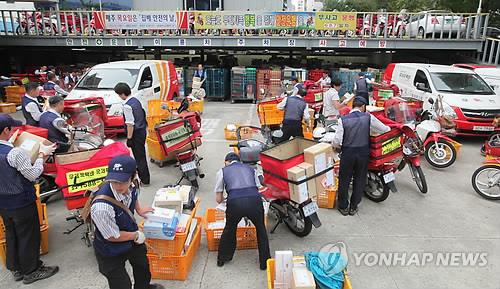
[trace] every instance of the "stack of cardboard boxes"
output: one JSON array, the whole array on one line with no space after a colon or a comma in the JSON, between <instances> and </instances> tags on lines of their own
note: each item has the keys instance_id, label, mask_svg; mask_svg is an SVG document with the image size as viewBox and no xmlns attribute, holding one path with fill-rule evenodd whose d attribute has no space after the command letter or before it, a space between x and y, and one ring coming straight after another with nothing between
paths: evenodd
<instances>
[{"instance_id":1,"label":"stack of cardboard boxes","mask_svg":"<svg viewBox=\"0 0 500 289\"><path fill-rule=\"evenodd\" d=\"M295 202L300 204L306 201L310 198L315 199L319 194L323 194L326 190L335 186L335 180L333 168L335 162L338 157L334 152L332 146L326 143L320 143L304 149L304 162L287 170L288 179L295 182L299 182L299 184L293 183L289 183L290 199ZM317 176L305 182L303 181L314 176Z\"/></svg>"},{"instance_id":2,"label":"stack of cardboard boxes","mask_svg":"<svg viewBox=\"0 0 500 289\"><path fill-rule=\"evenodd\" d=\"M316 289L316 283L313 275L307 268L304 257L294 257L292 251L275 251L274 273L275 271L274 289Z\"/></svg>"}]
</instances>

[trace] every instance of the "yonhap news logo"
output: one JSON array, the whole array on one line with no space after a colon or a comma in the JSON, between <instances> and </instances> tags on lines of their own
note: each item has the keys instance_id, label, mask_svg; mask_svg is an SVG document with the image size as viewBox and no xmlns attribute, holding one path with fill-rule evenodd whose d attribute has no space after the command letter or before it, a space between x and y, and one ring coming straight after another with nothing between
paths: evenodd
<instances>
[{"instance_id":1,"label":"yonhap news logo","mask_svg":"<svg viewBox=\"0 0 500 289\"><path fill-rule=\"evenodd\" d=\"M324 245L319 251L318 258L319 265L324 272L330 276L341 272L347 265L350 260L349 266L359 266L374 267L378 266L387 267L422 267L426 266L445 267L484 267L488 265L488 253L483 251L475 252L459 252L455 251L425 252L421 251L417 252L410 252L398 251L390 252L386 251L382 252L372 251L349 251L345 242L336 242Z\"/></svg>"}]
</instances>

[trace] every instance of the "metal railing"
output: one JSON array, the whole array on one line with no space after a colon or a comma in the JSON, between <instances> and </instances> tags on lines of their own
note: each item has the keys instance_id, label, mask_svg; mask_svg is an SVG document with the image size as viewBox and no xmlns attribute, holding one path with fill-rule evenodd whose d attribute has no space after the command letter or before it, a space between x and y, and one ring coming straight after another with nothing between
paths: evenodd
<instances>
[{"instance_id":1,"label":"metal railing","mask_svg":"<svg viewBox=\"0 0 500 289\"><path fill-rule=\"evenodd\" d=\"M478 61L487 64L497 65L497 67L500 63L500 39L491 38L487 38L483 44L483 48L481 54L479 54Z\"/></svg>"},{"instance_id":2,"label":"metal railing","mask_svg":"<svg viewBox=\"0 0 500 289\"><path fill-rule=\"evenodd\" d=\"M200 28L196 19L205 12L190 11L156 12L160 14L167 13L174 15L181 13L187 13L188 20L184 21L184 27L180 25L174 26L179 28L130 29L126 24L122 27L114 25L113 29L109 29L107 17L111 14L119 14L119 11L69 11L0 11L0 36L34 37L77 36L102 36L106 37L123 36L184 36L202 36L225 37L231 36L300 37L359 38L408 39L455 40L486 40L486 28L488 24L488 14L451 13L426 12L416 13L366 12L303 12L304 16L296 16L302 13L272 12L234 12L239 15L252 15L252 13L275 15L291 15L297 19L301 17L317 17L321 13L329 13L341 15L349 15L349 19L345 23L337 18L330 23L324 24L327 29L320 29L316 26L300 27L277 27L255 28L246 26L246 17L243 24L229 25L224 21L220 29L216 25L210 29ZM208 13L220 13L222 18L233 12L214 12ZM152 13L154 12L126 11L125 13Z\"/></svg>"}]
</instances>

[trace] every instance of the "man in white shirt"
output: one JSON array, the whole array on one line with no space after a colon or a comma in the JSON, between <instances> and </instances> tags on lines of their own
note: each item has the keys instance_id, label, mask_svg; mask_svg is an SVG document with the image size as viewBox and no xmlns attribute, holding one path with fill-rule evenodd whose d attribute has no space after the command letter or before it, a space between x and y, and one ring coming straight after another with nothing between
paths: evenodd
<instances>
[{"instance_id":1,"label":"man in white shirt","mask_svg":"<svg viewBox=\"0 0 500 289\"><path fill-rule=\"evenodd\" d=\"M323 76L314 84L318 85L318 84L323 88L330 87L331 83L331 79L328 74L329 73L325 71L324 73L323 71Z\"/></svg>"},{"instance_id":2,"label":"man in white shirt","mask_svg":"<svg viewBox=\"0 0 500 289\"><path fill-rule=\"evenodd\" d=\"M56 83L57 79L56 75L53 73L48 73L47 78L48 78L48 82L44 84L43 88L45 89L43 90L55 90L56 92L64 97L68 95L70 93L63 89Z\"/></svg>"},{"instance_id":3,"label":"man in white shirt","mask_svg":"<svg viewBox=\"0 0 500 289\"><path fill-rule=\"evenodd\" d=\"M336 122L339 117L339 110L346 105L340 102L339 92L341 88L342 82L338 79L333 79L333 86L327 90L324 94L323 101L323 115L326 121L326 125L333 123L331 122Z\"/></svg>"}]
</instances>

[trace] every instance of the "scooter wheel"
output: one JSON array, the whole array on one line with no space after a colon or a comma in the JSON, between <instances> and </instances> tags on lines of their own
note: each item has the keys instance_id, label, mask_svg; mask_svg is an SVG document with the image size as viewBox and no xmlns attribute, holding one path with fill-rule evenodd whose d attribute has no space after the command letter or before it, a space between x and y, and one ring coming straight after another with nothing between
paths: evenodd
<instances>
[{"instance_id":1,"label":"scooter wheel","mask_svg":"<svg viewBox=\"0 0 500 289\"><path fill-rule=\"evenodd\" d=\"M304 237L310 234L312 227L312 222L309 217L305 217L302 209L296 207L288 203L284 205L287 207L287 216L285 216L284 222L290 231L294 234L299 237Z\"/></svg>"},{"instance_id":2,"label":"scooter wheel","mask_svg":"<svg viewBox=\"0 0 500 289\"><path fill-rule=\"evenodd\" d=\"M196 179L191 181L191 186L198 188L199 188L198 180Z\"/></svg>"},{"instance_id":3,"label":"scooter wheel","mask_svg":"<svg viewBox=\"0 0 500 289\"><path fill-rule=\"evenodd\" d=\"M365 190L364 192L367 198L374 202L382 202L386 200L389 195L390 190L389 187L384 182L381 176L373 172L369 172Z\"/></svg>"},{"instance_id":4,"label":"scooter wheel","mask_svg":"<svg viewBox=\"0 0 500 289\"><path fill-rule=\"evenodd\" d=\"M486 199L491 200L500 200L500 184L497 182L500 177L500 167L496 165L484 165L479 168L473 173L472 178L472 185L475 191L481 196Z\"/></svg>"},{"instance_id":5,"label":"scooter wheel","mask_svg":"<svg viewBox=\"0 0 500 289\"><path fill-rule=\"evenodd\" d=\"M426 194L428 191L428 189L425 176L420 166L416 167L417 166L410 165L410 169L412 170L412 174L416 184L419 189L421 193Z\"/></svg>"},{"instance_id":6,"label":"scooter wheel","mask_svg":"<svg viewBox=\"0 0 500 289\"><path fill-rule=\"evenodd\" d=\"M431 142L426 146L425 151L425 157L428 162L433 166L437 168L445 168L450 166L456 161L457 153L454 146L446 140L441 139L437 143Z\"/></svg>"}]
</instances>

